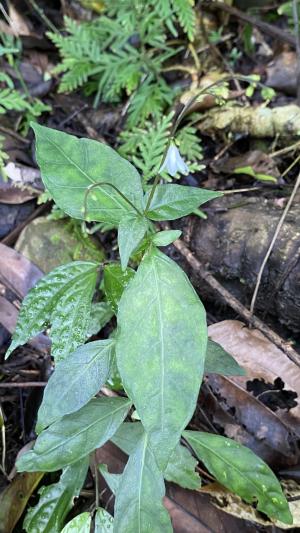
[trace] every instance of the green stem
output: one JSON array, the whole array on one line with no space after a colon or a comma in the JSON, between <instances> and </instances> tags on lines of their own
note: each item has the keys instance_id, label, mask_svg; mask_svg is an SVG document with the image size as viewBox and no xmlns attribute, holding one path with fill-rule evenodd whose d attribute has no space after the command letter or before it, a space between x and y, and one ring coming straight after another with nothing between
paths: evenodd
<instances>
[{"instance_id":1,"label":"green stem","mask_svg":"<svg viewBox=\"0 0 300 533\"><path fill-rule=\"evenodd\" d=\"M195 95L190 99L179 114L177 118L174 123L170 133L169 139L163 154L161 163L159 168L161 168L164 162L171 142L175 135L180 123L187 113L190 108L197 99L201 96L205 94L209 94L209 90L214 87L222 84L233 79L237 79L241 81L251 82L251 77L239 75L234 76L230 75L223 78L213 83L202 89ZM160 178L160 174L158 173L154 180L144 213L146 214L149 209L152 200L157 186ZM261 87L265 87L265 85L255 80L256 85Z\"/></svg>"},{"instance_id":2,"label":"green stem","mask_svg":"<svg viewBox=\"0 0 300 533\"><path fill-rule=\"evenodd\" d=\"M158 172L153 183L149 196L145 209L144 213L146 216L147 211L148 211L152 201L155 191L160 179L160 175L159 172ZM173 136L170 136L165 148L162 158L162 161L160 167L160 169L165 160L171 141L172 143Z\"/></svg>"},{"instance_id":3,"label":"green stem","mask_svg":"<svg viewBox=\"0 0 300 533\"><path fill-rule=\"evenodd\" d=\"M106 182L98 182L88 187L85 193L84 200L84 218L86 218L87 212L87 199L90 192L96 187L109 186L115 190L123 199L125 201L139 214L137 215L144 216L129 199L115 186L113 184Z\"/></svg>"}]
</instances>

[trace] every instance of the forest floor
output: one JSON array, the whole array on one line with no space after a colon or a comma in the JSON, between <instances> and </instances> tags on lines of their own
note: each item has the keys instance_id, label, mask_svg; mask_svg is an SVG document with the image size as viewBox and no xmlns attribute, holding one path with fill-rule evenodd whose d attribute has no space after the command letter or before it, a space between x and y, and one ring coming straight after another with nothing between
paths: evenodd
<instances>
[{"instance_id":1,"label":"forest floor","mask_svg":"<svg viewBox=\"0 0 300 533\"><path fill-rule=\"evenodd\" d=\"M186 150L195 172L179 178L182 184L222 191L224 195L205 206L201 212L172 223L172 228L183 230L182 238L164 250L187 271L207 310L210 338L222 345L246 371L246 377L207 373L202 386L197 409L190 427L229 436L248 446L268 463L281 480L293 510L295 532L300 526L300 369L299 337L300 325L300 51L300 25L290 3L265 1L241 2L196 2L197 30L191 42L179 34L181 52L161 67L163 83L178 90L171 103L159 110L166 115L173 109L176 117L185 103L200 90L218 80L225 79L225 89L219 94L207 94L194 102L189 126L194 152ZM46 33L50 29L64 33L64 15L81 24L102 16L103 2L16 1L1 4L0 21L0 409L1 488L0 533L22 532L23 513L29 499L32 506L37 500L36 489L42 478L24 475L16 481L15 463L18 453L35 438L34 427L43 389L54 368L44 336L16 350L8 360L4 358L23 298L41 276L57 266L75 259L118 259L116 229L90 226L89 234L57 208L44 190L35 158L33 133L29 126L31 120L82 137L93 138L118 149L132 95L124 90L117 102L95 101L94 78L88 74L88 83L65 91L61 84L61 73L52 71L61 61L59 50ZM282 531L283 526L271 523L266 517L210 479L204 470L205 488L195 493L170 485L167 504L177 532L231 532ZM119 472L124 467L124 456L109 448L99 451L99 460ZM91 473L72 513L87 509L94 497L93 479ZM94 332L93 340L104 337L114 326L110 324ZM18 91L13 103L5 102L5 91ZM103 484L103 505L111 506L110 494ZM56 475L46 475L42 483L52 483Z\"/></svg>"}]
</instances>

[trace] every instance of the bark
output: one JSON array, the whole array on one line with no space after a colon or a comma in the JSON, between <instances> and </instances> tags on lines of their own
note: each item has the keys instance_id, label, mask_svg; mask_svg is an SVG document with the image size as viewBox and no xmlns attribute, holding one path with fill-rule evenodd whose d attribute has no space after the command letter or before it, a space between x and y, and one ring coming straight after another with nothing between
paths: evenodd
<instances>
[{"instance_id":1,"label":"bark","mask_svg":"<svg viewBox=\"0 0 300 533\"><path fill-rule=\"evenodd\" d=\"M273 200L267 200L262 197L253 197L245 199L245 197L235 195L224 197L214 202L212 209L207 220L195 219L191 235L191 241L189 245L196 255L216 277L228 289L245 305L249 305L256 281L258 272L273 236L282 211ZM265 269L257 299L256 310L263 311L277 317L279 321L293 331L300 332L300 255L299 251L300 237L300 223L299 196L288 214Z\"/></svg>"}]
</instances>

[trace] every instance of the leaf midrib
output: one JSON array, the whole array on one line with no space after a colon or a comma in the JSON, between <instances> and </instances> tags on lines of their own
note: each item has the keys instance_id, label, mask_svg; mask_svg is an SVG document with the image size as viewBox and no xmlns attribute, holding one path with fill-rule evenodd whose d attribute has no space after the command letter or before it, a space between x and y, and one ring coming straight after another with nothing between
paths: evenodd
<instances>
[{"instance_id":1,"label":"leaf midrib","mask_svg":"<svg viewBox=\"0 0 300 533\"><path fill-rule=\"evenodd\" d=\"M84 364L84 368L80 376L76 375L71 377L75 378L68 381L68 386L63 392L62 396L56 400L59 402L63 401L64 397L67 396L69 390L73 388L75 383L77 382L80 377L90 370L90 367L94 365L95 361L105 356L107 351L110 351L112 346L116 342L112 339L111 342L98 348L96 353L89 362ZM68 363L71 368L72 365L69 359L64 360ZM74 412L75 411L71 411L63 415L63 417ZM83 363L81 362L76 364L83 366ZM66 366L66 370L69 370L67 363Z\"/></svg>"},{"instance_id":2,"label":"leaf midrib","mask_svg":"<svg viewBox=\"0 0 300 533\"><path fill-rule=\"evenodd\" d=\"M161 424L160 426L162 432L164 429L164 420L165 400L164 396L165 376L165 361L164 336L163 320L162 311L161 292L159 286L155 260L155 256L152 256L151 258L154 275L156 292L157 294L157 311L159 322L160 345L161 345L160 353L161 373L161 392L160 399L161 407L160 420Z\"/></svg>"},{"instance_id":3,"label":"leaf midrib","mask_svg":"<svg viewBox=\"0 0 300 533\"><path fill-rule=\"evenodd\" d=\"M48 142L58 150L66 159L71 165L73 164L77 169L77 170L85 176L91 184L95 185L96 181L91 178L71 157L67 155L65 151L51 139L45 135L46 138ZM125 210L125 206L120 203L114 195L112 196L108 194L105 190L105 189L100 188L108 198L113 200L116 204L120 206L120 209ZM98 186L101 186L100 182ZM80 145L83 146L85 145Z\"/></svg>"},{"instance_id":4,"label":"leaf midrib","mask_svg":"<svg viewBox=\"0 0 300 533\"><path fill-rule=\"evenodd\" d=\"M107 418L114 416L116 413L122 409L125 409L125 406L130 405L130 401L123 403L113 411L112 411L101 418L99 418L87 426L83 427L82 429L65 440L63 442L64 446L67 443L71 442L74 438L76 438L84 432L88 431L95 425L99 423L100 423ZM45 452L40 453L35 450L33 450L38 456L42 457L43 455L47 455L53 453L51 452L55 452L58 448L62 446L62 443L58 443L58 444L49 450ZM57 422L57 425L61 423L64 417L62 419ZM73 462L77 462L77 459L74 461ZM53 430L53 427L55 424L52 427ZM68 416L70 415L65 415Z\"/></svg>"},{"instance_id":5,"label":"leaf midrib","mask_svg":"<svg viewBox=\"0 0 300 533\"><path fill-rule=\"evenodd\" d=\"M225 463L229 469L234 469L247 483L248 485L249 481L254 487L257 487L259 493L263 496L265 496L262 490L261 489L260 485L256 485L255 481L248 477L232 463L228 462L228 460L224 459L224 457L218 454L218 453L201 442L200 445L201 446L217 457L217 458ZM195 438L189 436L189 440L196 442L197 446L199 444ZM221 485L222 483L224 484L225 483L221 481Z\"/></svg>"}]
</instances>

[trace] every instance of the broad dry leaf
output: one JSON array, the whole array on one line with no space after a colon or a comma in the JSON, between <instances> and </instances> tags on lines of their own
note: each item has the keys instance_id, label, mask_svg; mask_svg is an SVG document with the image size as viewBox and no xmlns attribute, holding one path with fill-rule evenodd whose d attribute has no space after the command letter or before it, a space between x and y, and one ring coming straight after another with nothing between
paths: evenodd
<instances>
[{"instance_id":1,"label":"broad dry leaf","mask_svg":"<svg viewBox=\"0 0 300 533\"><path fill-rule=\"evenodd\" d=\"M298 404L287 411L285 410L277 410L276 414L290 427L300 436L300 404L299 400L300 388L300 370L297 365L293 362L278 348L262 334L259 330L247 328L242 322L233 320L226 320L209 327L209 335L214 341L219 343L223 348L233 356L236 360L247 372L247 376L230 378L232 381L246 389L246 382L255 378L262 379L267 383L273 384L276 378L280 377L284 384L283 390L296 392L298 396L295 400Z\"/></svg>"}]
</instances>

